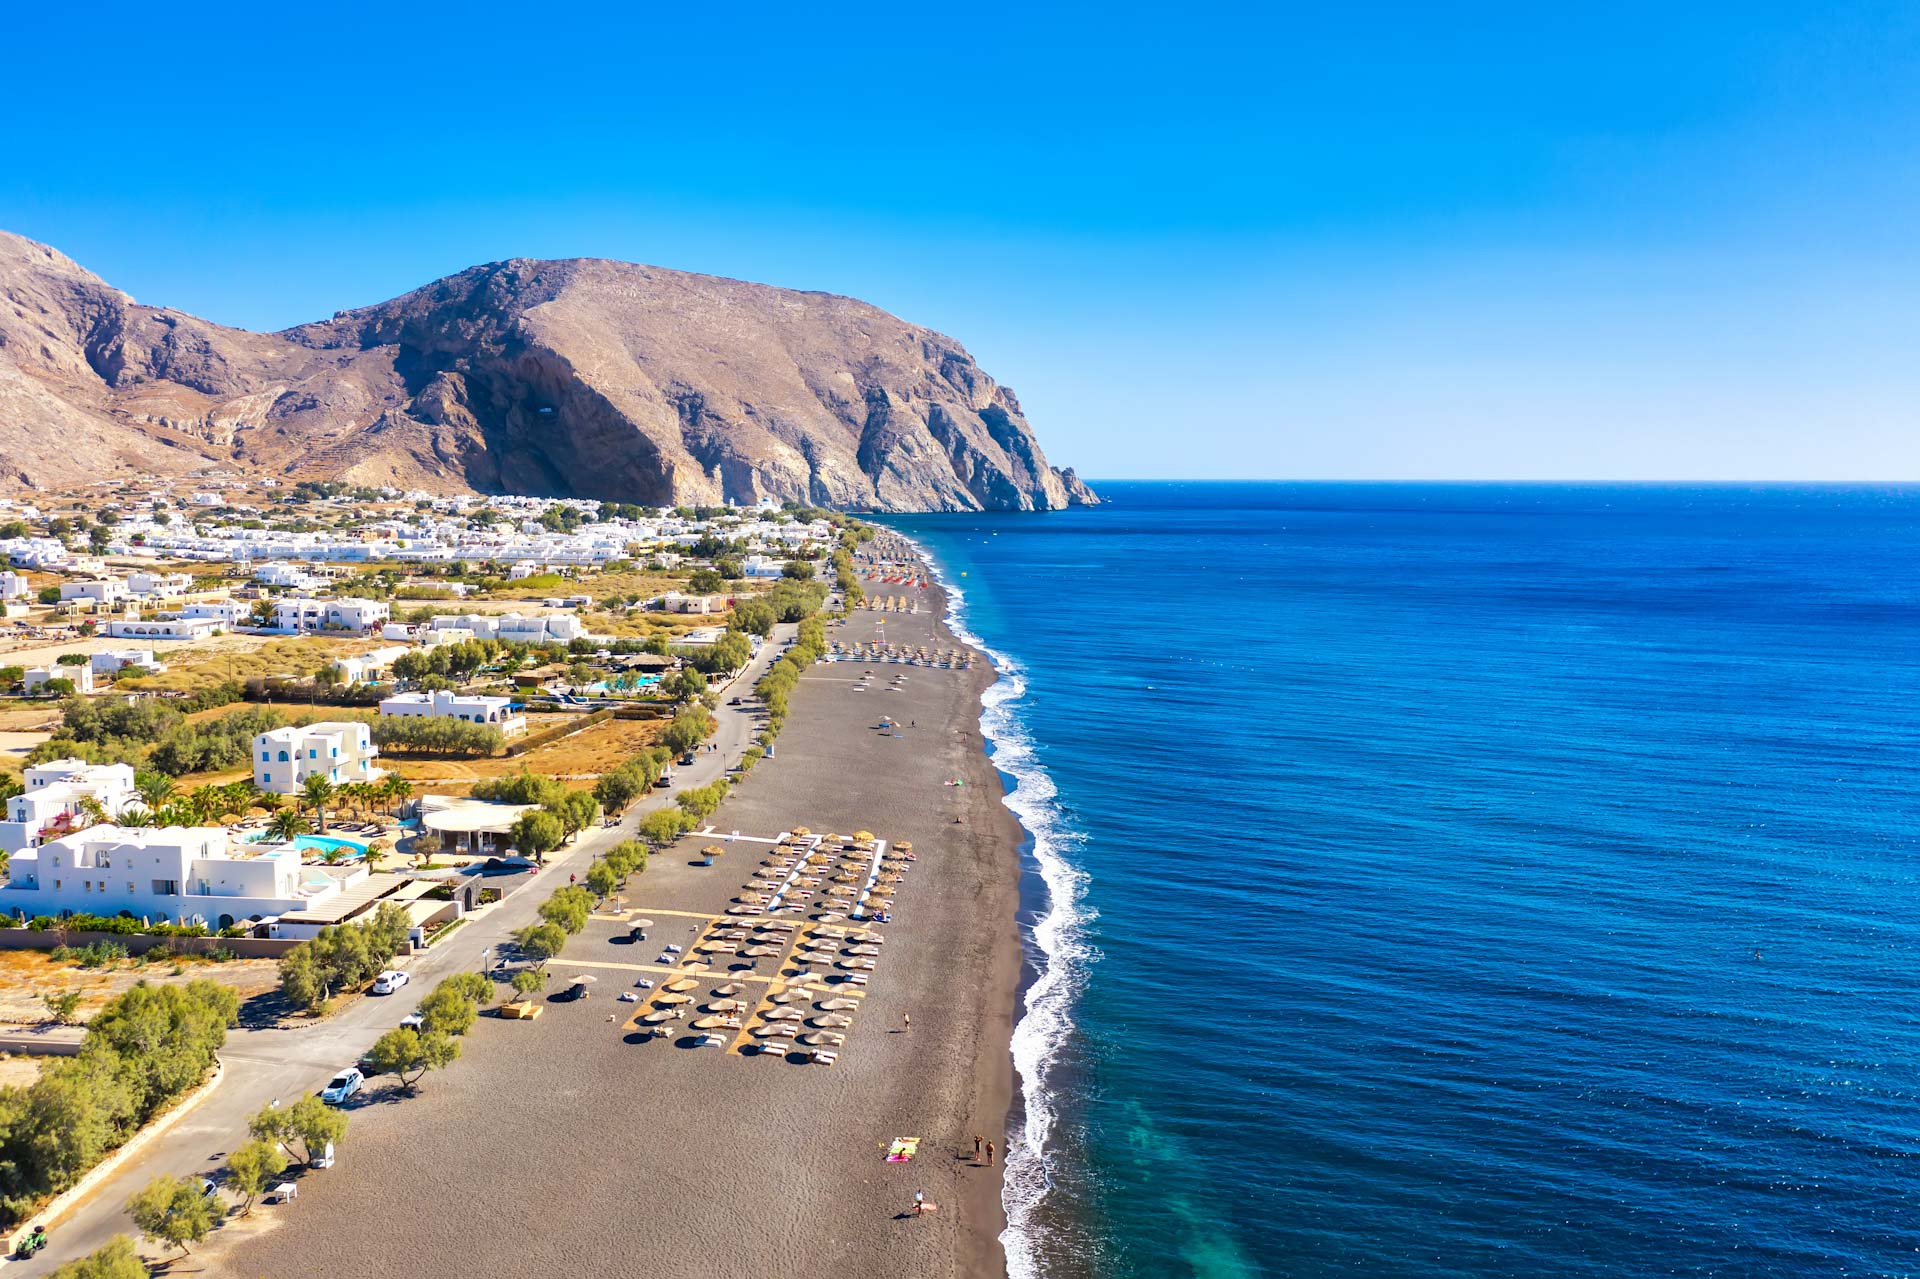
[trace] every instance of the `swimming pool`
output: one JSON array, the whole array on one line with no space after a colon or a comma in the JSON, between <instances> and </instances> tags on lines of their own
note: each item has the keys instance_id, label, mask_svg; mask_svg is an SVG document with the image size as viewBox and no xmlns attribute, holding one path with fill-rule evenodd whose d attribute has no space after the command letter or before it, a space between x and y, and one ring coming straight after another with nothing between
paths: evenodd
<instances>
[{"instance_id":1,"label":"swimming pool","mask_svg":"<svg viewBox=\"0 0 1920 1279\"><path fill-rule=\"evenodd\" d=\"M298 850L323 854L336 850L350 858L364 856L367 850L365 843L339 837L304 834L295 837L294 845ZM249 841L258 843L275 842L270 835L263 834L254 837Z\"/></svg>"}]
</instances>

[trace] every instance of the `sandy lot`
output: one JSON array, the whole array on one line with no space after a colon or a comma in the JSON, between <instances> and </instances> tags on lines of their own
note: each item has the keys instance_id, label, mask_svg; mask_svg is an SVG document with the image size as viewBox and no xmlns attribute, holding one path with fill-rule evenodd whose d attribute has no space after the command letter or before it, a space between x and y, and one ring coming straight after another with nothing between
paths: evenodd
<instances>
[{"instance_id":1,"label":"sandy lot","mask_svg":"<svg viewBox=\"0 0 1920 1279\"><path fill-rule=\"evenodd\" d=\"M125 959L107 967L84 969L73 963L57 963L40 951L0 951L0 1024L39 1024L50 1019L41 996L74 989L84 993L79 1015L84 1018L140 980L158 983L183 982L201 976L235 987L243 999L277 986L277 964L270 960L236 960L221 963L195 957L163 957L144 964Z\"/></svg>"}]
</instances>

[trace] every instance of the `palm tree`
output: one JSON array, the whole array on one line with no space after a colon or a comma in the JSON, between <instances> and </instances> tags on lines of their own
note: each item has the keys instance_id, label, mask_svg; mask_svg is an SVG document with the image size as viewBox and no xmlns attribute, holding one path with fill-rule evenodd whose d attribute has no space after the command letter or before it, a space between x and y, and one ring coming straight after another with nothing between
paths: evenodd
<instances>
[{"instance_id":1,"label":"palm tree","mask_svg":"<svg viewBox=\"0 0 1920 1279\"><path fill-rule=\"evenodd\" d=\"M295 810L283 808L275 812L267 823L267 830L279 842L291 842L299 835L307 833L311 824Z\"/></svg>"},{"instance_id":2,"label":"palm tree","mask_svg":"<svg viewBox=\"0 0 1920 1279\"><path fill-rule=\"evenodd\" d=\"M308 776L303 785L302 798L305 805L313 809L317 817L319 834L324 835L326 830L326 808L333 800L336 794L336 786L327 778L319 773Z\"/></svg>"},{"instance_id":3,"label":"palm tree","mask_svg":"<svg viewBox=\"0 0 1920 1279\"><path fill-rule=\"evenodd\" d=\"M116 819L116 824L131 829L139 829L156 825L155 815L148 810L137 806L129 806L122 809Z\"/></svg>"},{"instance_id":4,"label":"palm tree","mask_svg":"<svg viewBox=\"0 0 1920 1279\"><path fill-rule=\"evenodd\" d=\"M395 773L390 773L381 784L381 789L385 798L389 801L389 814L397 815L398 809L406 800L410 799L415 789L411 782Z\"/></svg>"},{"instance_id":5,"label":"palm tree","mask_svg":"<svg viewBox=\"0 0 1920 1279\"><path fill-rule=\"evenodd\" d=\"M176 793L177 785L173 779L163 774L151 772L139 774L136 780L135 790L149 810L156 812Z\"/></svg>"},{"instance_id":6,"label":"palm tree","mask_svg":"<svg viewBox=\"0 0 1920 1279\"><path fill-rule=\"evenodd\" d=\"M190 805L198 821L215 820L225 812L223 788L212 785L203 785L194 789L186 798L185 802Z\"/></svg>"}]
</instances>

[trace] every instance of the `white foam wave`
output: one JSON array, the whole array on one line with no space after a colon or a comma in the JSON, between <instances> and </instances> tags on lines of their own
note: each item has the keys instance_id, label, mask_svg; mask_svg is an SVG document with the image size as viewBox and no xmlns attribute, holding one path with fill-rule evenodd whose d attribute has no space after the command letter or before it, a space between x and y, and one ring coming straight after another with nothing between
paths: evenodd
<instances>
[{"instance_id":1,"label":"white foam wave","mask_svg":"<svg viewBox=\"0 0 1920 1279\"><path fill-rule=\"evenodd\" d=\"M1008 1224L1001 1237L1010 1279L1041 1279L1047 1269L1034 1213L1054 1185L1054 1152L1049 1143L1059 1117L1050 1076L1073 1025L1073 1010L1094 954L1085 933L1095 914L1085 902L1086 874L1072 863L1067 853L1084 839L1057 805L1055 785L1039 759L1017 712L1028 685L1018 661L991 647L965 625L965 594L928 550L907 537L931 569L949 599L948 625L955 635L988 657L998 677L982 694L981 728L993 748L994 766L1013 777L1016 784L1003 800L1032 840L1032 853L1048 893L1044 911L1030 932L1038 975L1026 990L1023 1011L1013 1031L1011 1049L1022 1092L1024 1120L1020 1131L1007 1133L1003 1201Z\"/></svg>"}]
</instances>

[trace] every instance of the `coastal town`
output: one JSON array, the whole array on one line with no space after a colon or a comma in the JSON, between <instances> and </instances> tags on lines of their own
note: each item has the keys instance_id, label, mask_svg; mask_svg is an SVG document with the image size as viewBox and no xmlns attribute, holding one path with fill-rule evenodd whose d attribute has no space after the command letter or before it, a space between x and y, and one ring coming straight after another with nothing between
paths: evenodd
<instances>
[{"instance_id":1,"label":"coastal town","mask_svg":"<svg viewBox=\"0 0 1920 1279\"><path fill-rule=\"evenodd\" d=\"M1011 1082L1004 1049L1018 964L1008 860L1016 844L978 740L979 691L992 675L945 626L943 595L908 542L862 521L792 505L655 509L585 500L438 494L210 474L0 500L0 848L7 860L0 900L0 1141L10 1265L29 1275L72 1264L202 1265L231 1274L301 1274L323 1248L329 1269L376 1273L401 1248L417 1274L468 1274L475 1238L503 1256L534 1227L558 1260L598 1270L679 1230L701 1248L707 1223L776 1199L916 1268L959 1273L998 1245L997 1171ZM621 1196L558 1169L626 1129L619 1149L629 1175L707 1198L676 1227L633 1221ZM700 1165L715 1144L773 1143L778 1159L713 1180ZM727 1258L660 1273L758 1273L780 1250L732 1245ZM436 1227L475 1201L524 1204L435 1247ZM574 1189L563 1206L527 1197L528 1158ZM419 1160L466 1171L425 1186L407 1170ZM162 1081L128 1092L102 1074ZM132 1036L127 1027L156 1019L172 1032ZM683 1097L668 1114L640 1095Z\"/></svg>"}]
</instances>

